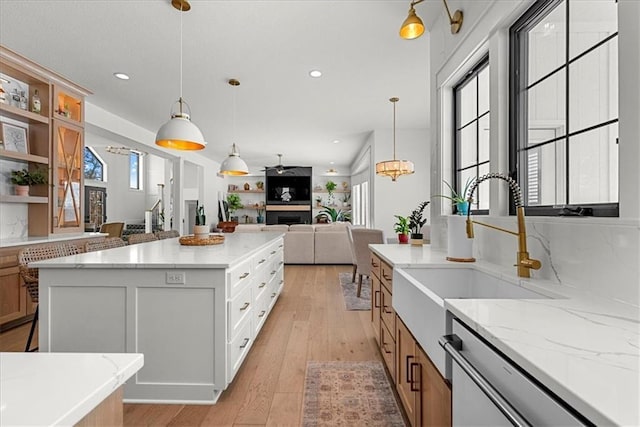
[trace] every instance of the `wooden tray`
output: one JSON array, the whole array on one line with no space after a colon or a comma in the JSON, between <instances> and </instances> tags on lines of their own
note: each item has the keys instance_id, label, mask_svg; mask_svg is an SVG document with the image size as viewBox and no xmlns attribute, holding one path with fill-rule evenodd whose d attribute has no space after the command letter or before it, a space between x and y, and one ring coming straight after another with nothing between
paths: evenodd
<instances>
[{"instance_id":1,"label":"wooden tray","mask_svg":"<svg viewBox=\"0 0 640 427\"><path fill-rule=\"evenodd\" d=\"M222 235L212 234L205 238L197 238L193 235L183 236L179 238L180 245L193 246L198 246L215 245L224 243L225 238L226 237Z\"/></svg>"}]
</instances>

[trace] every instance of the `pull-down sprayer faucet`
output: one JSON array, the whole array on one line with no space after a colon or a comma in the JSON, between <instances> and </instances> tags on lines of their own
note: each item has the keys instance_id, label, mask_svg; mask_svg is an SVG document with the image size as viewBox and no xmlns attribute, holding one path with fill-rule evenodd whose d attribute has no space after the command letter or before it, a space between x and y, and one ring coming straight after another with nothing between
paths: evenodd
<instances>
[{"instance_id":1,"label":"pull-down sprayer faucet","mask_svg":"<svg viewBox=\"0 0 640 427\"><path fill-rule=\"evenodd\" d=\"M470 206L473 198L473 195L479 184L486 180L493 179L500 179L507 182L514 199L517 212L517 217L518 231L516 232L492 225L470 219L469 212L467 212L466 229L468 238L474 238L473 223L474 223L511 234L518 237L517 267L517 273L519 277L530 277L530 269L537 270L541 268L541 261L534 259L530 259L527 249L527 240L524 209L521 190L517 182L511 178L498 173L490 173L480 177L473 182L468 192L467 199Z\"/></svg>"}]
</instances>

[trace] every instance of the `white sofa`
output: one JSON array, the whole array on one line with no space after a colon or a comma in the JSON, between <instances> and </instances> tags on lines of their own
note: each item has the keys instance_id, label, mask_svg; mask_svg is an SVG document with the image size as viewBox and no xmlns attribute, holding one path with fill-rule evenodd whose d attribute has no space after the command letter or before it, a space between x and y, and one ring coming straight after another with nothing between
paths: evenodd
<instances>
[{"instance_id":1,"label":"white sofa","mask_svg":"<svg viewBox=\"0 0 640 427\"><path fill-rule=\"evenodd\" d=\"M284 243L284 260L286 264L353 264L350 244L347 232L348 223L335 223L333 224L323 224L307 225L303 224L281 225L239 224L234 232L241 232L281 231L285 232Z\"/></svg>"}]
</instances>

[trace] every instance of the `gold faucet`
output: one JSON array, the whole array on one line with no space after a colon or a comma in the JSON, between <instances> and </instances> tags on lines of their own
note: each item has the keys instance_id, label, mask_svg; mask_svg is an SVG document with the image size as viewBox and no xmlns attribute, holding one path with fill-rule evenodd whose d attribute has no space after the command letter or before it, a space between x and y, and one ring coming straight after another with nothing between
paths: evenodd
<instances>
[{"instance_id":1,"label":"gold faucet","mask_svg":"<svg viewBox=\"0 0 640 427\"><path fill-rule=\"evenodd\" d=\"M517 212L517 217L518 231L516 232L489 224L470 219L469 209L467 213L466 230L468 238L474 238L473 223L514 235L518 237L517 267L517 275L520 277L530 278L530 269L540 270L542 263L538 260L529 258L529 254L527 250L527 240L524 209L521 190L517 182L511 178L497 173L490 173L480 177L474 181L469 190L467 199L470 206L473 199L473 194L480 183L489 179L500 179L507 182L514 198Z\"/></svg>"}]
</instances>

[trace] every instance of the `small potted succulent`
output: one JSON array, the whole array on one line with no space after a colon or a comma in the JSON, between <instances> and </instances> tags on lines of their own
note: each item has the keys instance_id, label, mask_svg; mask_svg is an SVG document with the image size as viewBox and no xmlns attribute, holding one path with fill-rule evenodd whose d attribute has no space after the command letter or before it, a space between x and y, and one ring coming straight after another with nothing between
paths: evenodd
<instances>
[{"instance_id":1,"label":"small potted succulent","mask_svg":"<svg viewBox=\"0 0 640 427\"><path fill-rule=\"evenodd\" d=\"M419 204L417 208L413 210L409 217L409 225L411 232L411 244L417 246L421 246L423 243L423 236L421 232L422 227L427 221L426 217L423 220L422 215L424 210L429 203L429 201L424 201Z\"/></svg>"},{"instance_id":2,"label":"small potted succulent","mask_svg":"<svg viewBox=\"0 0 640 427\"><path fill-rule=\"evenodd\" d=\"M48 178L46 172L41 169L35 169L31 171L25 169L20 170L11 170L11 181L15 186L15 193L19 196L29 196L29 187L36 185L48 183Z\"/></svg>"},{"instance_id":3,"label":"small potted succulent","mask_svg":"<svg viewBox=\"0 0 640 427\"><path fill-rule=\"evenodd\" d=\"M209 234L209 227L206 222L206 217L204 211L204 206L202 205L198 206L198 201L196 207L196 212L194 230L194 236L198 239L204 239L208 238Z\"/></svg>"},{"instance_id":4,"label":"small potted succulent","mask_svg":"<svg viewBox=\"0 0 640 427\"><path fill-rule=\"evenodd\" d=\"M473 178L468 178L462 191L457 193L454 188L445 180L442 180L451 192L451 196L443 195L434 195L434 197L440 197L449 199L456 207L456 211L458 215L467 215L469 207L469 202L466 197L470 186L473 181Z\"/></svg>"},{"instance_id":5,"label":"small potted succulent","mask_svg":"<svg viewBox=\"0 0 640 427\"><path fill-rule=\"evenodd\" d=\"M398 240L400 244L407 244L409 241L410 226L409 225L409 218L398 215L395 215L397 221L394 225L394 230L398 235Z\"/></svg>"}]
</instances>

